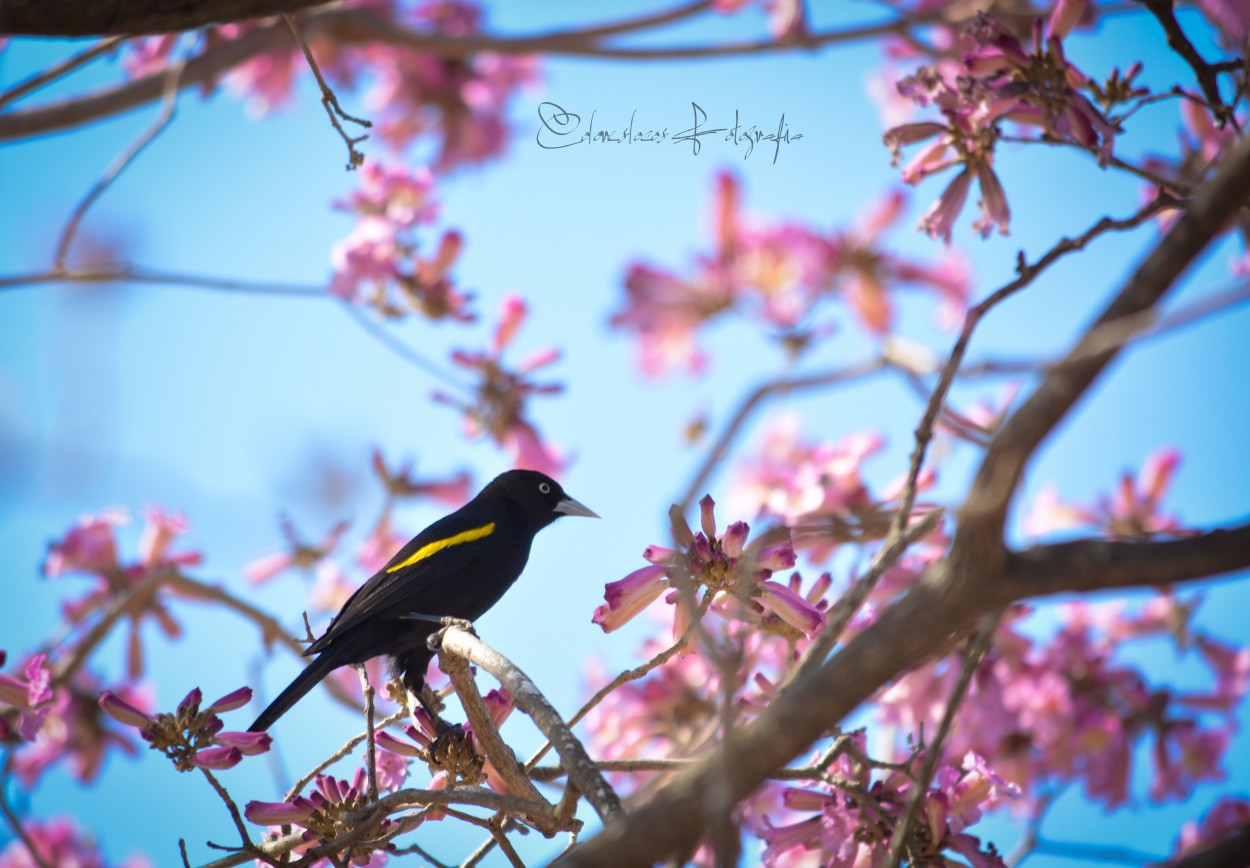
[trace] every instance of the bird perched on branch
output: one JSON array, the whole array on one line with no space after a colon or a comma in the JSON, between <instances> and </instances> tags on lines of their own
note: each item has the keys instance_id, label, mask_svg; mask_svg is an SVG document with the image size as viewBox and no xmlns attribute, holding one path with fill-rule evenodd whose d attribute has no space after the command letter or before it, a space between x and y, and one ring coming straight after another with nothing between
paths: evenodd
<instances>
[{"instance_id":1,"label":"bird perched on branch","mask_svg":"<svg viewBox=\"0 0 1250 868\"><path fill-rule=\"evenodd\" d=\"M252 732L265 731L333 669L387 654L391 672L422 703L426 669L435 652L427 646L430 636L442 629L442 618L476 620L495 604L522 573L536 533L563 515L598 517L594 512L566 494L557 481L535 470L512 470L499 475L466 505L424 529L351 596L324 633L305 650L305 656L318 655L249 727Z\"/></svg>"}]
</instances>

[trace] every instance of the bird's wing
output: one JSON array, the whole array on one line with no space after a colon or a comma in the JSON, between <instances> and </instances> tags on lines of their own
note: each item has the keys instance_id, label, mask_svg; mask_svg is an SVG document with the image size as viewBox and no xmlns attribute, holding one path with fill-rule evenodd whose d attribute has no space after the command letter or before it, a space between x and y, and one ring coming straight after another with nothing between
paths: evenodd
<instances>
[{"instance_id":1,"label":"bird's wing","mask_svg":"<svg viewBox=\"0 0 1250 868\"><path fill-rule=\"evenodd\" d=\"M444 580L495 550L496 536L502 532L498 523L491 518L458 512L440 519L415 537L352 595L322 636L305 649L305 655L317 654L329 646L332 641L358 625L376 617L392 619L418 610L424 590L436 582ZM444 614L436 612L419 612L430 615Z\"/></svg>"}]
</instances>

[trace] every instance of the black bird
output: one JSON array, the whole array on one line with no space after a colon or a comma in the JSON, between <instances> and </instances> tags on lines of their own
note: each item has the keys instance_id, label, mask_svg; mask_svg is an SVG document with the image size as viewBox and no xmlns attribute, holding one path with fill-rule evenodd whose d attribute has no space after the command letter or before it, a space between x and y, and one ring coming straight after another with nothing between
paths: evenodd
<instances>
[{"instance_id":1,"label":"black bird","mask_svg":"<svg viewBox=\"0 0 1250 868\"><path fill-rule=\"evenodd\" d=\"M594 512L567 495L557 481L535 470L510 470L493 479L471 502L424 529L351 596L324 633L305 650L305 656L318 655L248 728L254 732L266 730L333 669L388 654L391 671L415 697L421 698L427 666L435 654L427 645L430 636L442 628L441 617L476 620L495 604L522 573L536 533L563 515L598 517Z\"/></svg>"}]
</instances>

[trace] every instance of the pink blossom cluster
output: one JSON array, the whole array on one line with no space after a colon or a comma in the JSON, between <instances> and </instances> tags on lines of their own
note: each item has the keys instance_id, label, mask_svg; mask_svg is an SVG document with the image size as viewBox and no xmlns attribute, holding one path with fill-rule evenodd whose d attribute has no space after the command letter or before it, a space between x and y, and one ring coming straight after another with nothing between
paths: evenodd
<instances>
[{"instance_id":1,"label":"pink blossom cluster","mask_svg":"<svg viewBox=\"0 0 1250 868\"><path fill-rule=\"evenodd\" d=\"M43 566L44 574L50 578L81 572L95 577L95 583L85 596L63 603L63 613L69 627L77 627L121 597L145 582L158 579L161 573L175 573L183 567L199 564L203 556L195 551L173 552L173 543L189 529L186 518L151 506L145 513L146 521L139 540L137 561L123 561L118 551L115 528L130 523L128 513L118 510L85 517L60 540L52 544ZM128 617L130 636L128 644L127 673L132 680L143 673L142 643L139 631L145 618L152 618L167 637L175 638L181 634L181 626L173 617L165 603L168 591L144 595L141 605L134 607Z\"/></svg>"},{"instance_id":2,"label":"pink blossom cluster","mask_svg":"<svg viewBox=\"0 0 1250 868\"><path fill-rule=\"evenodd\" d=\"M563 390L562 384L534 382L530 374L559 360L560 351L552 346L535 352L514 367L505 366L503 356L530 312L520 295L510 294L501 301L499 318L489 350L458 350L452 353L452 362L476 378L472 399L466 399L440 390L433 395L436 401L457 408L463 415L465 435L472 438L488 437L510 454L514 467L533 469L558 478L568 463L554 446L546 442L527 415L526 401L532 396L555 394Z\"/></svg>"},{"instance_id":3,"label":"pink blossom cluster","mask_svg":"<svg viewBox=\"0 0 1250 868\"><path fill-rule=\"evenodd\" d=\"M921 107L936 106L943 118L902 124L887 131L883 139L898 160L902 146L930 142L903 170L903 180L911 185L954 166L960 170L920 222L920 228L932 237L950 240L954 223L964 206L974 178L981 186L981 214L973 228L985 237L995 228L1006 235L1011 214L1003 188L994 167L995 148L1002 135L1001 123L1007 120L1039 129L1048 138L1072 143L1096 153L1103 164L1110 160L1118 127L1082 91L1096 92L1108 103L1145 95L1131 85L1135 70L1123 78L1113 77L1118 86L1101 89L1065 57L1063 40L1083 15L1085 0L1059 0L1047 24L1037 19L1032 29L1032 50L1026 49L1019 38L996 17L981 13L956 47L963 49L960 65L953 71L950 64L927 65L898 83L899 93Z\"/></svg>"},{"instance_id":4,"label":"pink blossom cluster","mask_svg":"<svg viewBox=\"0 0 1250 868\"><path fill-rule=\"evenodd\" d=\"M45 821L28 819L21 822L22 837L13 839L0 852L0 868L45 868L49 866L63 866L67 868L106 868L107 863L99 850L94 836L82 830L73 819L67 816L58 816ZM146 857L134 855L117 864L119 868L149 868L152 864Z\"/></svg>"},{"instance_id":5,"label":"pink blossom cluster","mask_svg":"<svg viewBox=\"0 0 1250 868\"><path fill-rule=\"evenodd\" d=\"M765 816L758 834L765 843L764 864L771 867L818 863L829 868L847 868L883 864L889 854L891 838L917 785L915 777L922 763L919 757L906 771L896 770L874 780L871 768L849 754L842 754L828 770L835 783L785 788L781 800L787 815L783 821ZM1001 868L1006 865L992 844L983 847L980 839L966 831L982 819L983 813L1017 797L1019 791L992 770L981 756L969 752L958 767L947 765L938 769L933 786L926 790L917 815L911 840L904 842L908 853L924 860L922 864L948 864L951 856L965 860L974 868ZM863 756L863 733L858 733L859 755Z\"/></svg>"},{"instance_id":6,"label":"pink blossom cluster","mask_svg":"<svg viewBox=\"0 0 1250 868\"><path fill-rule=\"evenodd\" d=\"M507 795L509 789L497 770L486 755L480 739L474 732L471 723L449 729L439 725L424 708L418 708L412 715L413 723L405 725L403 731L408 739L402 739L386 731L378 733L377 742L388 763L406 766L409 759L416 758L425 761L433 775L427 789L444 790L462 783L473 784L484 782L494 791ZM482 697L488 714L496 729L501 728L515 707L513 697L506 690L494 689ZM427 814L426 819L441 819L444 815L439 810Z\"/></svg>"},{"instance_id":7,"label":"pink blossom cluster","mask_svg":"<svg viewBox=\"0 0 1250 868\"><path fill-rule=\"evenodd\" d=\"M613 326L638 335L642 371L651 377L679 367L698 373L708 360L694 339L699 328L732 310L762 322L792 348L800 348L829 330L817 321L823 302L840 298L872 334L886 334L894 327L894 290L910 285L934 292L942 302L945 320L952 319L951 310L963 311L969 275L961 260L949 255L939 264L919 263L885 250L881 237L900 218L905 203L900 193L889 196L849 229L826 231L791 222L751 223L740 213L740 185L731 173L719 175L713 206L713 250L696 258L693 268L685 275L640 262L632 263L625 280L626 300L611 320Z\"/></svg>"},{"instance_id":8,"label":"pink blossom cluster","mask_svg":"<svg viewBox=\"0 0 1250 868\"><path fill-rule=\"evenodd\" d=\"M447 57L380 42L345 44L313 29L308 35L309 46L324 77L339 90L340 104L347 105L343 93L363 80L368 83L364 101L373 114L373 128L398 151L422 136L438 141L433 166L440 171L497 157L504 151L509 131L507 109L521 88L537 80L537 64L533 58L505 56L486 51ZM231 91L247 95L252 111L262 115L288 104L294 98L296 82L310 71L301 50L285 31L280 47L235 65L224 78ZM460 38L483 34L483 15L479 5L461 0L442 0L413 4L384 0L346 0L345 6L354 7L394 26L423 34ZM124 65L132 79L163 73L182 44L188 56L196 56L220 44L245 37L262 27L286 26L272 19L231 23L204 29L188 41L180 35L153 36L131 41ZM210 93L216 83L205 85Z\"/></svg>"},{"instance_id":9,"label":"pink blossom cluster","mask_svg":"<svg viewBox=\"0 0 1250 868\"><path fill-rule=\"evenodd\" d=\"M1184 535L1188 532L1177 518L1163 511L1162 502L1181 459L1179 451L1173 448L1163 448L1149 455L1138 477L1125 471L1114 494L1100 497L1091 508L1062 501L1055 486L1047 485L1037 494L1026 522L1027 533L1038 536L1074 528L1089 528L1113 539L1144 539L1159 535Z\"/></svg>"},{"instance_id":10,"label":"pink blossom cluster","mask_svg":"<svg viewBox=\"0 0 1250 868\"><path fill-rule=\"evenodd\" d=\"M46 655L38 654L28 659L22 669L22 676L16 676L0 673L0 743L7 743L14 736L27 741L33 740L42 726L50 710L50 705L54 695L51 686L51 675L46 662ZM6 652L0 648L0 668L8 658Z\"/></svg>"},{"instance_id":11,"label":"pink blossom cluster","mask_svg":"<svg viewBox=\"0 0 1250 868\"><path fill-rule=\"evenodd\" d=\"M299 795L282 802L249 801L245 806L244 815L250 822L270 826L296 825L303 828L303 843L293 851L298 854L338 838L353 828L348 816L369 806L365 768L359 768L350 782L323 774L314 779L315 789L307 796ZM384 817L377 823L375 840L367 838L355 842L343 856L351 865L379 867L386 864L386 853L396 849L396 845L384 839L395 830L396 821ZM274 830L273 837L279 837L282 830Z\"/></svg>"},{"instance_id":12,"label":"pink blossom cluster","mask_svg":"<svg viewBox=\"0 0 1250 868\"><path fill-rule=\"evenodd\" d=\"M194 688L179 704L175 712L151 714L135 706L111 691L104 691L99 698L100 707L116 720L138 729L140 735L152 748L165 754L179 771L189 771L196 768L212 770L228 769L240 763L243 757L268 752L273 740L267 733L226 731L218 713L238 709L250 702L253 690L244 686L201 708L202 694L199 688Z\"/></svg>"},{"instance_id":13,"label":"pink blossom cluster","mask_svg":"<svg viewBox=\"0 0 1250 868\"><path fill-rule=\"evenodd\" d=\"M1152 687L1137 667L1116 661L1117 650L1127 639L1180 632L1187 615L1173 599L1161 596L1133 615L1118 607L1097 608L1082 602L1063 605L1059 630L1050 638L1033 639L1020 623L1029 610L1021 605L1011 610L974 678L947 743L948 756L972 751L995 758L999 772L1033 796L1048 782L1080 782L1089 798L1114 808L1126 803L1137 744L1153 738L1151 799L1185 798L1198 782L1222 780L1221 762L1235 725L1231 714L1250 684L1250 649L1237 649L1204 635L1194 643L1214 678L1215 684L1207 691L1183 693ZM905 732L934 731L962 669L959 656L927 663L904 676L879 694L880 720Z\"/></svg>"},{"instance_id":14,"label":"pink blossom cluster","mask_svg":"<svg viewBox=\"0 0 1250 868\"><path fill-rule=\"evenodd\" d=\"M705 599L719 615L785 632L786 628L795 632L795 637L815 635L826 623L821 599L829 584L819 582L807 596L801 594L797 575L787 585L770 579L774 572L795 566L795 552L788 533L771 534L749 543L750 526L742 521L732 523L718 535L712 498L708 494L700 501L701 529L694 533L677 507L670 510L674 547L648 545L642 556L652 563L605 587L605 604L597 608L592 619L607 632L619 628L663 595L666 603L674 606L673 638L682 638L693 614L689 605ZM682 601L683 589L691 595L689 601Z\"/></svg>"},{"instance_id":15,"label":"pink blossom cluster","mask_svg":"<svg viewBox=\"0 0 1250 868\"><path fill-rule=\"evenodd\" d=\"M834 442L808 442L803 436L801 418L787 413L772 419L755 451L736 465L732 501L740 511L778 518L792 529L794 545L815 563L826 560L841 544L866 542L884 537L894 514L889 502L901 493L901 481L874 495L863 476L863 463L884 448L884 438L873 432L856 432ZM927 468L918 479L918 489L922 491L933 485L936 474Z\"/></svg>"},{"instance_id":16,"label":"pink blossom cluster","mask_svg":"<svg viewBox=\"0 0 1250 868\"><path fill-rule=\"evenodd\" d=\"M67 763L73 776L83 783L91 783L96 779L109 752L114 749L133 755L137 748L126 731L112 728L113 721L101 712L98 702L102 686L98 679L84 669L79 669L69 678L53 683L52 699L38 711L43 715L42 724L28 743L20 745L13 755L13 768L24 785L32 788L49 769L61 763ZM146 707L149 703L149 689L130 682L121 682L112 691L136 707Z\"/></svg>"},{"instance_id":17,"label":"pink blossom cluster","mask_svg":"<svg viewBox=\"0 0 1250 868\"><path fill-rule=\"evenodd\" d=\"M388 167L371 158L365 160L358 174L360 185L346 200L335 204L356 215L356 223L349 235L332 246L331 255L334 272L329 291L343 299L367 303L384 316L395 318L412 312L432 320L447 318L467 323L476 317L467 308L472 297L458 290L448 275L464 244L459 232L445 231L432 257L420 257L414 231L418 225L432 222L438 214L433 198L433 177L426 169L413 171L403 167Z\"/></svg>"},{"instance_id":18,"label":"pink blossom cluster","mask_svg":"<svg viewBox=\"0 0 1250 868\"><path fill-rule=\"evenodd\" d=\"M587 729L597 757L607 760L670 758L675 759L695 757L704 752L717 738L727 693L735 723L742 723L742 716L753 716L763 705L758 677L764 685L779 680L793 656L787 642L779 636L745 628L729 631L721 629L737 664L730 683L726 683L727 672L706 654L676 655L641 679L628 682L607 695L587 716ZM651 659L665 650L662 643L654 639L646 641L640 652L643 659ZM597 684L609 680L598 663L591 663L586 676L589 681ZM614 785L625 791L635 787L638 775L614 775Z\"/></svg>"}]
</instances>

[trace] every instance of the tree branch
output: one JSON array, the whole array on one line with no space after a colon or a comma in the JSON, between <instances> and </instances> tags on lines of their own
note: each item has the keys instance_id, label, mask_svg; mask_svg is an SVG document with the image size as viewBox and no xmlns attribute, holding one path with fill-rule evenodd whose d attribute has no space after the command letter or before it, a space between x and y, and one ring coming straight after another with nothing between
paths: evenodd
<instances>
[{"instance_id":1,"label":"tree branch","mask_svg":"<svg viewBox=\"0 0 1250 868\"><path fill-rule=\"evenodd\" d=\"M1084 539L1032 547L1009 555L1005 592L1014 599L1074 592L1086 592L1136 587L1165 585L1196 577L1215 577L1250 566L1250 522L1183 538L1145 542Z\"/></svg>"},{"instance_id":2,"label":"tree branch","mask_svg":"<svg viewBox=\"0 0 1250 868\"><path fill-rule=\"evenodd\" d=\"M1028 400L1006 420L987 451L962 509L949 559L953 576L963 581L995 572L1006 555L1003 533L1009 506L1031 455L1123 348L1118 346L1102 347L1091 353L1098 332L1110 324L1149 310L1158 302L1243 205L1250 194L1250 140L1243 140L1229 155L1215 178L1198 189L1184 212L1068 355L1081 361L1066 362L1051 370Z\"/></svg>"},{"instance_id":3,"label":"tree branch","mask_svg":"<svg viewBox=\"0 0 1250 868\"><path fill-rule=\"evenodd\" d=\"M556 749L572 781L585 796L608 829L618 823L624 815L617 795L592 762L579 741L529 678L509 661L470 633L460 628L449 628L442 634L442 649L477 664L495 676L511 693L518 708L530 716Z\"/></svg>"},{"instance_id":4,"label":"tree branch","mask_svg":"<svg viewBox=\"0 0 1250 868\"><path fill-rule=\"evenodd\" d=\"M552 56L593 57L629 60L673 59L781 52L795 49L792 42L769 39L729 44L656 48L612 48L584 38L584 32L576 29L529 36L503 37L484 34L458 37L401 27L361 9L327 8L306 13L300 20L306 39L324 38L342 46L373 44L400 47L443 58L458 59L485 52L508 55L541 54ZM67 129L120 113L160 98L164 73L157 73L47 105L0 115L0 141L21 139ZM285 25L278 18L234 39L217 43L187 61L180 82L181 88L211 86L223 72L266 52L289 47ZM804 39L803 46L808 48L866 40L886 34L902 32L933 17L915 16L818 33Z\"/></svg>"}]
</instances>

